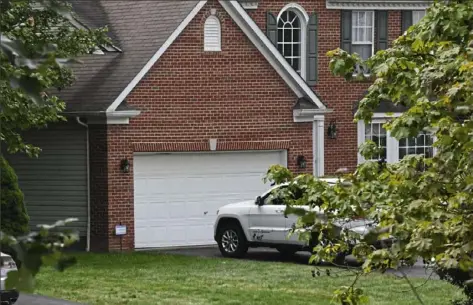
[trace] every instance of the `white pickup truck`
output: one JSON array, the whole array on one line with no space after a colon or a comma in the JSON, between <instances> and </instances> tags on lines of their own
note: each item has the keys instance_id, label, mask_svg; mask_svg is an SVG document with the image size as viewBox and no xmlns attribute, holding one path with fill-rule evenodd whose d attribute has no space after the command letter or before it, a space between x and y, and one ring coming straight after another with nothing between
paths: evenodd
<instances>
[{"instance_id":1,"label":"white pickup truck","mask_svg":"<svg viewBox=\"0 0 473 305\"><path fill-rule=\"evenodd\" d=\"M290 231L296 223L298 217L295 215L290 215L284 216L286 205L280 200L273 200L274 196L269 196L277 188L286 186L282 184L272 188L254 200L225 205L217 210L217 217L214 227L214 238L218 244L221 254L226 257L243 257L246 253L249 247L268 247L275 248L284 255L291 255L298 251L312 251L308 243L300 240L298 234L293 234L288 237ZM369 232L373 225L373 221L361 220L354 220L341 223L340 226L348 229L363 235ZM323 180L332 185L336 183L337 179L331 178L327 178Z\"/></svg>"}]
</instances>

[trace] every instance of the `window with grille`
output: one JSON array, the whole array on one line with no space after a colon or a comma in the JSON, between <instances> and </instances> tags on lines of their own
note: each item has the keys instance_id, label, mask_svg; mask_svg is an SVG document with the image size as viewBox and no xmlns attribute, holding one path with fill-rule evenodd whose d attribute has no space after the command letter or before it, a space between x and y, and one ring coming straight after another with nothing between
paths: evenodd
<instances>
[{"instance_id":1,"label":"window with grille","mask_svg":"<svg viewBox=\"0 0 473 305\"><path fill-rule=\"evenodd\" d=\"M433 157L433 148L432 146L433 142L433 138L431 134L422 133L416 137L412 138L407 138L399 140L399 160L403 158L407 155L415 155L413 154L423 155L428 158Z\"/></svg>"},{"instance_id":2,"label":"window with grille","mask_svg":"<svg viewBox=\"0 0 473 305\"><path fill-rule=\"evenodd\" d=\"M280 52L297 73L301 74L302 54L302 29L301 18L294 11L290 10L285 10L281 15L278 21L278 36L277 43L279 52Z\"/></svg>"},{"instance_id":3,"label":"window with grille","mask_svg":"<svg viewBox=\"0 0 473 305\"><path fill-rule=\"evenodd\" d=\"M435 154L435 149L433 145L435 138L434 134L431 132L422 132L416 137L400 139L399 141L391 135L389 131L382 127L389 120L389 116L384 117L378 116L370 123L366 124L360 120L358 123L358 146L369 140L373 141L381 151L377 156L373 156L371 160L377 160L384 159L390 163L398 162L408 155L423 155L427 158L432 158ZM358 162L361 163L365 161L361 155L358 155Z\"/></svg>"}]
</instances>

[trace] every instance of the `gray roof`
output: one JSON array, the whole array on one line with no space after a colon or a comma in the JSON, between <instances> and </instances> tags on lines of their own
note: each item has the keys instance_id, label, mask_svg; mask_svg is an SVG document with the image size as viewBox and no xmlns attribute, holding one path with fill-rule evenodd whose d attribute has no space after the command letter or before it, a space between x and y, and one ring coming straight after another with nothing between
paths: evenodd
<instances>
[{"instance_id":1,"label":"gray roof","mask_svg":"<svg viewBox=\"0 0 473 305\"><path fill-rule=\"evenodd\" d=\"M73 8L79 21L88 27L93 28L108 26L110 35L114 45L120 48L123 52L105 52L105 55L89 55L79 58L83 63L72 66L77 80L72 86L61 91L58 95L65 100L67 105L66 112L105 111L138 73L197 4L198 0L179 1L173 0L162 0L140 1L122 0L118 1L110 0L72 0Z\"/></svg>"}]
</instances>

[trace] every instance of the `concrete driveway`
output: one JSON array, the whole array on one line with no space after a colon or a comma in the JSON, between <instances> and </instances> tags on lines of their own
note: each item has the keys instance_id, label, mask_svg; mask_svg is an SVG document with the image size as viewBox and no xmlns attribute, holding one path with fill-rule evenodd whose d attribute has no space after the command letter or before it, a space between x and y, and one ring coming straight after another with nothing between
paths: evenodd
<instances>
[{"instance_id":1,"label":"concrete driveway","mask_svg":"<svg viewBox=\"0 0 473 305\"><path fill-rule=\"evenodd\" d=\"M20 294L20 296L18 300L15 304L16 305L82 305L77 303L54 299L41 296L32 295L24 294Z\"/></svg>"},{"instance_id":2,"label":"concrete driveway","mask_svg":"<svg viewBox=\"0 0 473 305\"><path fill-rule=\"evenodd\" d=\"M277 250L269 248L250 248L244 259L258 261L267 261L282 262L304 264L308 264L310 253L306 252L299 252L289 259L283 259ZM159 253L205 257L222 258L217 246L211 246L207 247L194 247L175 249L158 250ZM401 269L408 277L423 278L428 278L432 272L424 268L421 259L411 268L402 268L399 270L390 270L387 272L398 276L402 276ZM360 265L353 256L347 256L346 263L350 266L355 267ZM431 275L432 279L439 278L435 275Z\"/></svg>"}]
</instances>

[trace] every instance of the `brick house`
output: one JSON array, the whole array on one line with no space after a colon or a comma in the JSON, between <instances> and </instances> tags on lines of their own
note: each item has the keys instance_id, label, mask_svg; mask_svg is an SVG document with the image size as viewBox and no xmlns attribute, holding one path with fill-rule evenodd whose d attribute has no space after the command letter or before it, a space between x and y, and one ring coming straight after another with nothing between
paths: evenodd
<instances>
[{"instance_id":1,"label":"brick house","mask_svg":"<svg viewBox=\"0 0 473 305\"><path fill-rule=\"evenodd\" d=\"M356 147L369 137L386 148L384 156L392 163L408 153L431 153L428 134L414 139L395 141L381 126L389 111L397 115L401 110L388 103L380 105L371 124L352 122L356 105L370 84L365 82L347 82L330 74L326 52L338 47L369 57L375 51L386 48L412 24L422 18L430 1L337 0L143 1L74 1L73 5L77 16L77 27L108 26L113 45L99 47L95 53L81 58L83 64L75 67L76 83L60 94L67 104L68 122L25 134L25 139L44 149L39 159L30 159L20 154L8 156L18 175L33 225L70 217L80 219L72 227L80 231L82 246L93 251L213 244L212 226L216 211L221 205L254 197L268 188L261 180L270 164L281 164L298 173L312 173L318 176L334 173L340 166L352 169L361 161ZM127 233L122 237L116 236L116 225L126 225ZM327 131L336 128L336 135Z\"/></svg>"}]
</instances>

